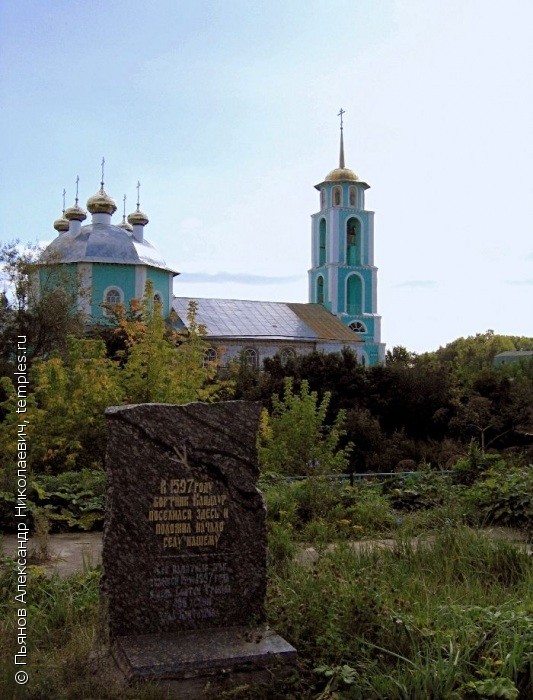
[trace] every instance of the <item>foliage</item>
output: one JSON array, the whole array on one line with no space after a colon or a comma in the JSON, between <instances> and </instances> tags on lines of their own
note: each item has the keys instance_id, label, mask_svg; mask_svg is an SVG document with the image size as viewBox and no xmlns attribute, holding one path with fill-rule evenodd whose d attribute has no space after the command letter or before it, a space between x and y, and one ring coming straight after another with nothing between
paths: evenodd
<instances>
[{"instance_id":1,"label":"foliage","mask_svg":"<svg viewBox=\"0 0 533 700\"><path fill-rule=\"evenodd\" d=\"M59 357L35 361L30 374L30 385L34 390L28 394L26 413L17 414L17 397L14 387L6 377L1 381L8 398L1 404L7 415L0 425L0 439L4 447L0 460L0 466L9 474L14 473L17 456L17 426L21 419L27 420L28 446L28 465L33 471L56 473L71 469L79 469L101 464L105 448L105 434L104 411L107 406L119 403L123 400L118 378L118 367L105 357L105 348L102 341L68 338L68 360L63 360Z\"/></svg>"},{"instance_id":2,"label":"foliage","mask_svg":"<svg viewBox=\"0 0 533 700\"><path fill-rule=\"evenodd\" d=\"M66 470L102 467L106 443L104 412L107 406L139 402L167 402L180 403L198 400L211 401L232 390L229 384L215 380L216 363L203 364L203 355L206 345L201 336L206 331L196 324L194 306L190 310L188 335L179 339L167 337L159 307L153 300L149 283L138 315L135 319L124 318L120 329L128 338L128 350L122 365L107 358L104 340L68 338L66 357L55 356L34 361L30 374L30 386L33 390L28 393L26 413L17 413L17 395L12 382L5 376L0 381L6 397L0 406L6 416L0 424L0 436L4 449L0 457L0 466L5 480L14 474L17 455L17 427L22 417L28 422L28 465L32 472L57 474Z\"/></svg>"},{"instance_id":3,"label":"foliage","mask_svg":"<svg viewBox=\"0 0 533 700\"><path fill-rule=\"evenodd\" d=\"M498 464L485 472L484 478L473 485L471 489L470 497L480 511L484 520L490 523L523 528L533 534L533 465L521 467L507 467L503 464Z\"/></svg>"},{"instance_id":4,"label":"foliage","mask_svg":"<svg viewBox=\"0 0 533 700\"><path fill-rule=\"evenodd\" d=\"M78 472L66 472L57 476L45 475L38 475L32 483L31 498L36 507L46 514L53 532L71 530L78 530L87 531L101 528L103 523L105 504L105 474L102 470L84 469Z\"/></svg>"},{"instance_id":5,"label":"foliage","mask_svg":"<svg viewBox=\"0 0 533 700\"><path fill-rule=\"evenodd\" d=\"M272 398L273 408L271 416L265 410L262 415L258 445L259 460L262 468L267 471L294 475L337 472L346 469L348 461L348 449L339 449L339 442L344 433L342 426L345 414L341 411L331 426L325 426L326 414L330 398L327 392L319 403L317 392L310 392L307 380L302 382L299 396L294 393L292 379L287 378L284 383L283 395L281 399L276 396Z\"/></svg>"},{"instance_id":6,"label":"foliage","mask_svg":"<svg viewBox=\"0 0 533 700\"><path fill-rule=\"evenodd\" d=\"M508 351L533 349L533 337L506 336L495 334L493 330L489 330L484 333L479 333L475 335L457 339L433 353L426 353L423 357L427 360L433 359L441 365L445 364L452 367L455 374L464 382L472 381L479 372L491 368L493 359L500 352Z\"/></svg>"},{"instance_id":7,"label":"foliage","mask_svg":"<svg viewBox=\"0 0 533 700\"><path fill-rule=\"evenodd\" d=\"M188 332L181 335L166 328L161 312L161 305L153 300L153 287L149 280L137 315L133 319L123 314L119 319L118 332L125 336L127 349L125 363L121 373L121 382L127 402L132 403L158 402L180 404L198 400L207 401L215 400L220 393L228 389L229 385L214 380L216 373L216 363L204 363L204 354L208 346L203 337L207 330L196 322L196 303L191 302L188 312Z\"/></svg>"},{"instance_id":8,"label":"foliage","mask_svg":"<svg viewBox=\"0 0 533 700\"><path fill-rule=\"evenodd\" d=\"M453 497L454 489L448 476L437 472L426 472L413 475L406 478L398 477L390 480L383 486L389 496L392 506L400 511L413 511L438 507Z\"/></svg>"},{"instance_id":9,"label":"foliage","mask_svg":"<svg viewBox=\"0 0 533 700\"><path fill-rule=\"evenodd\" d=\"M356 551L341 546L328 550L310 567L295 563L280 573L271 571L268 601L269 623L298 648L301 664L301 687L313 683L313 692L301 692L301 697L373 700L415 698L450 698L483 697L481 690L494 688L494 696L526 698L531 691L531 655L533 651L533 618L531 613L533 573L528 556L506 543L494 543L465 528L444 528L430 545L416 548L400 539L392 550L362 549Z\"/></svg>"},{"instance_id":10,"label":"foliage","mask_svg":"<svg viewBox=\"0 0 533 700\"><path fill-rule=\"evenodd\" d=\"M21 335L26 337L28 359L48 357L53 351L65 354L67 337L74 335L80 336L83 332L84 318L77 308L77 300L81 292L75 275L68 266L58 264L60 260L49 257L43 262L41 250L35 245L22 246L18 240L0 246L0 260L1 270L11 292L10 296L3 295L0 305L0 359L5 363L14 362L13 350L16 346L17 336ZM35 284L38 275L39 285Z\"/></svg>"}]
</instances>

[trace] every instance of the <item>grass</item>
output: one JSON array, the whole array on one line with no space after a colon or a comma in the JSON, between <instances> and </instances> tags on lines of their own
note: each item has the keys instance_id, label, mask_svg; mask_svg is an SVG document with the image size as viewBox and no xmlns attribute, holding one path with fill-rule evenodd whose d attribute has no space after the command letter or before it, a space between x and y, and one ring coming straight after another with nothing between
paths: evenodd
<instances>
[{"instance_id":1,"label":"grass","mask_svg":"<svg viewBox=\"0 0 533 700\"><path fill-rule=\"evenodd\" d=\"M492 542L483 535L464 527L449 527L436 534L430 545L416 547L399 537L391 550L368 549L358 552L343 544L325 554L310 568L284 563L282 571L273 571L270 578L269 609L272 626L298 648L302 664L300 686L307 683L308 689L295 697L326 697L399 700L403 699L490 697L489 692L498 697L529 698L532 691L533 619L533 573L530 558L507 542Z\"/></svg>"},{"instance_id":2,"label":"grass","mask_svg":"<svg viewBox=\"0 0 533 700\"><path fill-rule=\"evenodd\" d=\"M239 688L223 696L245 700L320 700L451 700L498 697L520 700L533 696L533 565L525 550L505 541L494 541L466 524L480 524L480 518L459 486L447 500L441 497L448 487L433 479L384 494L382 486L368 485L353 489L319 480L295 484L276 483L267 488L269 537L267 613L270 626L298 648L300 674L291 681L274 681L270 688ZM121 699L160 700L161 691L151 686L118 692L107 679L94 676L87 663L98 624L100 570L90 569L67 579L47 578L42 568L32 566L28 594L28 630L31 682L22 690L13 681L16 632L15 576L12 568L0 572L0 698L39 700L117 700ZM314 563L297 564L294 556L304 543L312 545L321 555ZM356 549L349 542L382 537L393 539L393 546L384 550L362 543ZM395 511L392 502L405 507ZM424 535L416 544L411 538Z\"/></svg>"},{"instance_id":3,"label":"grass","mask_svg":"<svg viewBox=\"0 0 533 700\"><path fill-rule=\"evenodd\" d=\"M533 622L533 573L530 559L524 551L507 542L493 541L467 527L445 527L427 543L415 547L409 538L398 536L391 550L364 548L358 552L342 541L331 551L325 551L313 565L297 565L293 559L295 547L290 528L285 527L283 546L278 545L283 526L278 524L269 559L268 618L272 627L299 649L299 678L267 689L239 689L226 697L247 698L409 700L504 697L528 699L532 690ZM107 679L94 677L86 664L98 623L99 570L92 570L64 579L46 578L42 569L33 566L29 591L30 683L23 692L13 682L14 624L14 578L10 571L0 577L0 652L3 663L0 679L1 697L50 700L135 698L141 700L160 698L157 688L132 689L129 693L114 691Z\"/></svg>"}]
</instances>

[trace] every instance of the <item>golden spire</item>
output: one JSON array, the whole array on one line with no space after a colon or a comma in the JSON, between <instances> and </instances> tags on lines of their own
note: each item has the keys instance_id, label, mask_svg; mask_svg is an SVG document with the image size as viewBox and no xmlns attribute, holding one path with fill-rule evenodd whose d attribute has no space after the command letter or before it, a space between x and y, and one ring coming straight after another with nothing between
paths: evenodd
<instances>
[{"instance_id":1,"label":"golden spire","mask_svg":"<svg viewBox=\"0 0 533 700\"><path fill-rule=\"evenodd\" d=\"M103 156L101 164L102 173L101 178L101 185L100 190L87 200L87 208L91 214L100 213L104 213L112 215L116 211L117 207L115 201L104 191L104 171L105 159Z\"/></svg>"},{"instance_id":2,"label":"golden spire","mask_svg":"<svg viewBox=\"0 0 533 700\"><path fill-rule=\"evenodd\" d=\"M126 221L126 198L127 200L126 194L124 194L123 199L123 214L122 221L118 226L118 227L130 232L132 232L133 228L131 224Z\"/></svg>"},{"instance_id":3,"label":"golden spire","mask_svg":"<svg viewBox=\"0 0 533 700\"><path fill-rule=\"evenodd\" d=\"M138 180L137 187L137 200L136 211L132 213L128 216L128 222L133 225L146 225L149 221L148 217L140 209L140 188L141 184Z\"/></svg>"},{"instance_id":4,"label":"golden spire","mask_svg":"<svg viewBox=\"0 0 533 700\"><path fill-rule=\"evenodd\" d=\"M340 116L340 144L339 163L339 167L333 170L326 176L325 180L326 182L337 181L359 181L359 179L355 172L345 166L345 164L343 134L343 116L346 111L341 108L337 116Z\"/></svg>"},{"instance_id":5,"label":"golden spire","mask_svg":"<svg viewBox=\"0 0 533 700\"><path fill-rule=\"evenodd\" d=\"M343 135L343 115L346 111L341 108L337 116L340 116L340 145L339 168L344 170L345 166L344 150Z\"/></svg>"},{"instance_id":6,"label":"golden spire","mask_svg":"<svg viewBox=\"0 0 533 700\"><path fill-rule=\"evenodd\" d=\"M65 211L65 215L66 219L71 220L82 221L87 218L86 213L78 204L79 200L78 191L79 193L79 176L77 176L76 181L76 190L75 205L69 208Z\"/></svg>"},{"instance_id":7,"label":"golden spire","mask_svg":"<svg viewBox=\"0 0 533 700\"><path fill-rule=\"evenodd\" d=\"M62 232L68 231L69 227L69 221L65 217L65 201L66 191L67 190L63 189L63 202L62 217L55 220L53 225L56 230L61 233Z\"/></svg>"}]
</instances>

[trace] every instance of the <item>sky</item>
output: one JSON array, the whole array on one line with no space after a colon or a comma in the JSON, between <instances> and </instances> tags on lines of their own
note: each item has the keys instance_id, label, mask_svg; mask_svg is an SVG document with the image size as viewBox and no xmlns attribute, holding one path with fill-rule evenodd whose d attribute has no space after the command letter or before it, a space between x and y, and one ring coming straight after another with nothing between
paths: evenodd
<instances>
[{"instance_id":1,"label":"sky","mask_svg":"<svg viewBox=\"0 0 533 700\"><path fill-rule=\"evenodd\" d=\"M144 233L179 274L174 283L175 295L296 302L307 302L311 246L311 215L320 208L316 185L338 164L339 109L343 107L346 165L372 186L366 195L366 208L375 211L375 263L378 268L378 311L382 317L382 339L389 349L399 344L415 352L431 351L457 338L491 330L504 334L533 336L533 135L533 2L525 0L267 0L0 0L0 182L0 241L47 242L56 235L52 222L61 215L63 187L70 207L79 175L81 205L99 189L101 158L105 156L105 189L120 205L113 221L120 222L123 193L127 195L127 214L135 208L137 180L141 181L141 208L151 219Z\"/></svg>"}]
</instances>

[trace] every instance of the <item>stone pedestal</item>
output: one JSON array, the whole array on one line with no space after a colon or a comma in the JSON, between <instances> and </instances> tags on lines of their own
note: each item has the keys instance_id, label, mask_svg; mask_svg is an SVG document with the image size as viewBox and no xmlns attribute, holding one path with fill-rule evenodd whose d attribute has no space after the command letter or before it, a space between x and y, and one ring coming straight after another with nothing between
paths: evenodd
<instances>
[{"instance_id":1,"label":"stone pedestal","mask_svg":"<svg viewBox=\"0 0 533 700\"><path fill-rule=\"evenodd\" d=\"M112 656L124 682L129 685L150 681L158 683L165 697L193 700L210 695L214 695L237 685L250 685L267 684L293 672L296 655L296 650L278 635L264 628L253 628L235 627L184 632L118 637L112 646Z\"/></svg>"}]
</instances>

